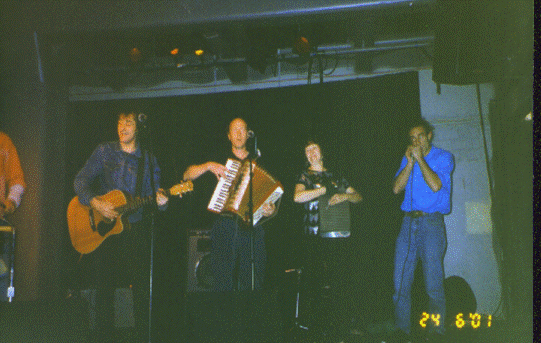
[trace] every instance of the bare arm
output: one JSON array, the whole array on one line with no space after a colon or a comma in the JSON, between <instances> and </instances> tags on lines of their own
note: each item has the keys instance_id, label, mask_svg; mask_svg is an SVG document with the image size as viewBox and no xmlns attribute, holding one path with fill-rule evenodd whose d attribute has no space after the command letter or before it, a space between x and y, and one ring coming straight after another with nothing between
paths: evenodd
<instances>
[{"instance_id":1,"label":"bare arm","mask_svg":"<svg viewBox=\"0 0 541 343\"><path fill-rule=\"evenodd\" d=\"M434 193L440 190L442 186L442 183L438 175L430 168L422 156L421 158L417 160L418 163L422 173L424 179L427 184L431 189Z\"/></svg>"},{"instance_id":2,"label":"bare arm","mask_svg":"<svg viewBox=\"0 0 541 343\"><path fill-rule=\"evenodd\" d=\"M310 190L306 190L305 186L302 184L297 184L295 187L294 197L294 201L298 203L302 203L313 200L314 199L326 193L326 188L322 187Z\"/></svg>"},{"instance_id":3,"label":"bare arm","mask_svg":"<svg viewBox=\"0 0 541 343\"><path fill-rule=\"evenodd\" d=\"M352 187L348 187L346 190L346 195L348 195L347 201L348 201L352 203L356 203L360 202L363 199L360 193L359 193Z\"/></svg>"},{"instance_id":4,"label":"bare arm","mask_svg":"<svg viewBox=\"0 0 541 343\"><path fill-rule=\"evenodd\" d=\"M415 161L418 163L424 179L427 184L434 193L440 190L442 186L442 183L438 175L429 167L424 158L419 148L410 146L406 151L405 155L408 160L407 164L404 168L399 174L395 180L393 188L393 192L397 194L404 190L414 165Z\"/></svg>"},{"instance_id":5,"label":"bare arm","mask_svg":"<svg viewBox=\"0 0 541 343\"><path fill-rule=\"evenodd\" d=\"M215 162L210 161L199 165L193 165L187 168L183 176L183 180L195 180L208 171L210 171L215 174L217 178L221 177L225 177L227 171L226 167L220 164Z\"/></svg>"},{"instance_id":6,"label":"bare arm","mask_svg":"<svg viewBox=\"0 0 541 343\"><path fill-rule=\"evenodd\" d=\"M348 201L352 203L357 203L361 201L362 197L353 187L349 187L346 189L346 193L342 193L333 195L329 200L328 204L332 206L341 203L345 201Z\"/></svg>"},{"instance_id":7,"label":"bare arm","mask_svg":"<svg viewBox=\"0 0 541 343\"><path fill-rule=\"evenodd\" d=\"M398 194L404 190L408 181L410 175L413 168L413 163L408 161L407 165L406 165L395 179L394 181L393 190L394 194Z\"/></svg>"},{"instance_id":8,"label":"bare arm","mask_svg":"<svg viewBox=\"0 0 541 343\"><path fill-rule=\"evenodd\" d=\"M406 149L405 155L407 159L407 163L405 167L401 171L398 176L394 179L393 190L394 194L398 194L404 190L405 188L414 165L414 159L411 153L411 146Z\"/></svg>"},{"instance_id":9,"label":"bare arm","mask_svg":"<svg viewBox=\"0 0 541 343\"><path fill-rule=\"evenodd\" d=\"M442 183L438 175L430 168L426 162L419 146L411 148L411 153L412 157L416 160L420 167L424 180L434 193L440 190L442 186Z\"/></svg>"}]
</instances>

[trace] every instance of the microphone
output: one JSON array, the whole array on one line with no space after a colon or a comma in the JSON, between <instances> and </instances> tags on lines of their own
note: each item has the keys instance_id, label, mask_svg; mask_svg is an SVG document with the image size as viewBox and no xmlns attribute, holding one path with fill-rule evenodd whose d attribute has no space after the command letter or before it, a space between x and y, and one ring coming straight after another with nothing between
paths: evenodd
<instances>
[{"instance_id":1,"label":"microphone","mask_svg":"<svg viewBox=\"0 0 541 343\"><path fill-rule=\"evenodd\" d=\"M148 118L146 114L142 113L140 113L137 118L140 123L144 123L146 122Z\"/></svg>"},{"instance_id":2,"label":"microphone","mask_svg":"<svg viewBox=\"0 0 541 343\"><path fill-rule=\"evenodd\" d=\"M260 151L257 147L257 138L253 130L248 130L247 133L248 138L253 138L253 139L249 145L248 152L249 150L249 156L254 160L260 157L261 156L261 152Z\"/></svg>"}]
</instances>

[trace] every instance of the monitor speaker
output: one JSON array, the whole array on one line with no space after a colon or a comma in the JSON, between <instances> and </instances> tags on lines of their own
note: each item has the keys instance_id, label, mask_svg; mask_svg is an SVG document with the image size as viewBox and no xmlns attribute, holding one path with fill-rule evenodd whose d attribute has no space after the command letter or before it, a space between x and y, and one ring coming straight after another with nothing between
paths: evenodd
<instances>
[{"instance_id":1,"label":"monitor speaker","mask_svg":"<svg viewBox=\"0 0 541 343\"><path fill-rule=\"evenodd\" d=\"M188 240L188 255L187 286L186 288L187 292L198 292L211 291L213 287L213 276L211 268L211 257L210 253L211 249L210 230L195 230L190 232Z\"/></svg>"}]
</instances>

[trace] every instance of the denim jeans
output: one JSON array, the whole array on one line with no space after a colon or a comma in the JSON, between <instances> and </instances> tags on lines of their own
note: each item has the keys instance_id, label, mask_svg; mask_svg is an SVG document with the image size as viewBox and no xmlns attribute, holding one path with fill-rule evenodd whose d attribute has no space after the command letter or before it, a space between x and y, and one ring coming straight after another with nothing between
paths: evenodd
<instances>
[{"instance_id":1,"label":"denim jeans","mask_svg":"<svg viewBox=\"0 0 541 343\"><path fill-rule=\"evenodd\" d=\"M439 213L432 213L418 218L404 217L401 229L396 242L394 280L394 292L393 299L395 307L395 318L397 328L409 334L411 330L411 292L416 264L420 260L422 264L426 291L429 298L429 315L439 315L439 325L435 326L431 320L426 323L430 325L429 331L444 333L445 303L445 297L443 284L444 278L443 259L445 254L447 242L443 215Z\"/></svg>"}]
</instances>

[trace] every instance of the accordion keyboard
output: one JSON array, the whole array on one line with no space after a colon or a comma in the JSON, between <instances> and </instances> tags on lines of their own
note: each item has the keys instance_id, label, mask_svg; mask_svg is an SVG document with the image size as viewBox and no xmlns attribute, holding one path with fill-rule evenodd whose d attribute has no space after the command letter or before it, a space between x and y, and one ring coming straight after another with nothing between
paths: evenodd
<instances>
[{"instance_id":1,"label":"accordion keyboard","mask_svg":"<svg viewBox=\"0 0 541 343\"><path fill-rule=\"evenodd\" d=\"M226 166L227 171L226 173L226 177L220 179L216 187L208 206L208 210L218 213L222 211L227 200L229 195L229 189L231 186L241 165L240 162L232 159L228 159Z\"/></svg>"}]
</instances>

